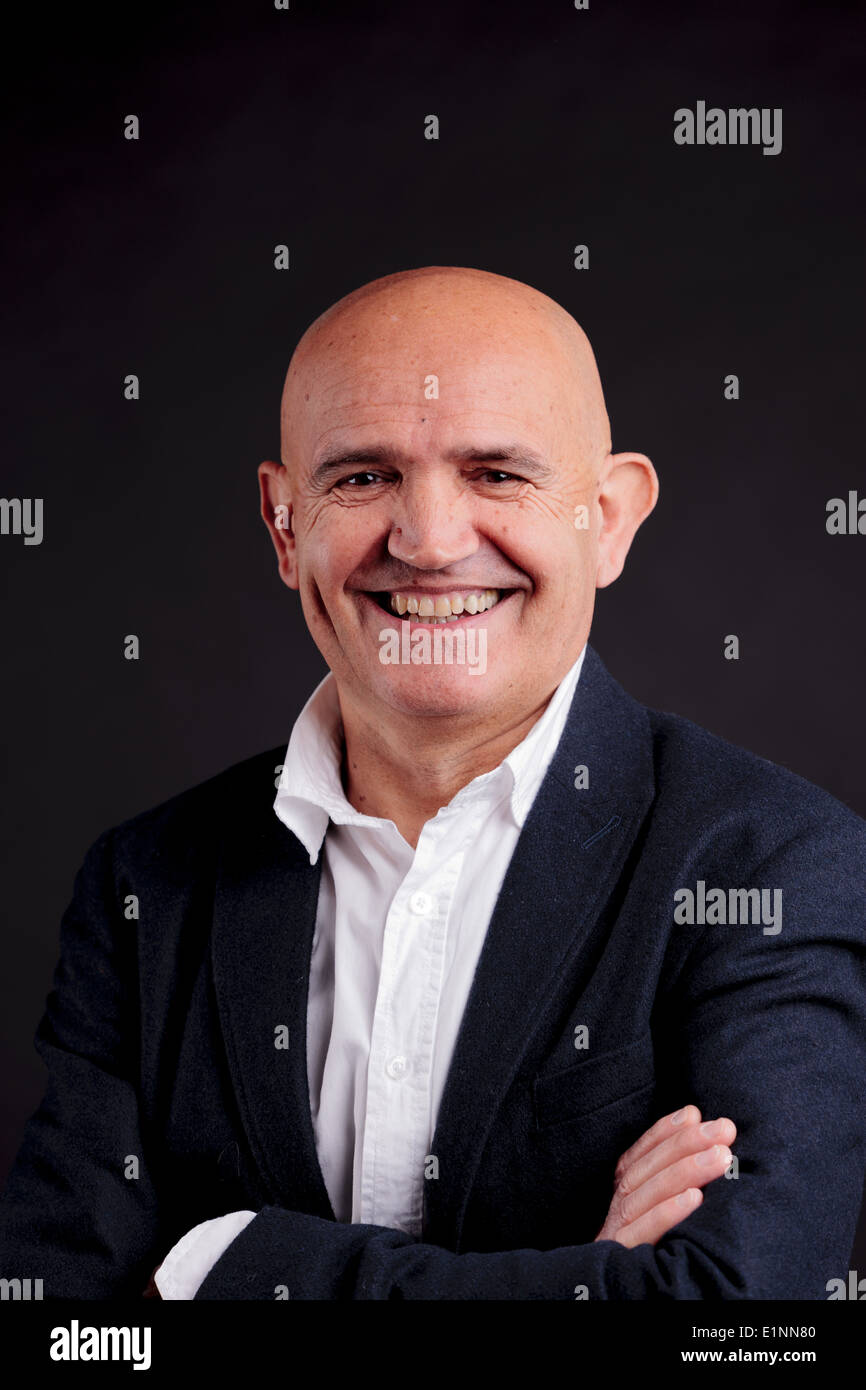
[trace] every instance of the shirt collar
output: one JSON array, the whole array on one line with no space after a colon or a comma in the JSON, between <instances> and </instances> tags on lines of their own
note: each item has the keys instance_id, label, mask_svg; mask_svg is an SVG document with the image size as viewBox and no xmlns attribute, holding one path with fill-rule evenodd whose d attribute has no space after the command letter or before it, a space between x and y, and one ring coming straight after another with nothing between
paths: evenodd
<instances>
[{"instance_id":1,"label":"shirt collar","mask_svg":"<svg viewBox=\"0 0 866 1390\"><path fill-rule=\"evenodd\" d=\"M341 779L343 737L336 682L330 670L312 693L295 722L288 746L274 804L274 812L305 846L313 866L316 862L330 822L347 825L384 826L391 822L359 812L347 801ZM586 645L557 687L543 715L496 769L480 775L457 793L452 803L493 795L498 799L508 793L510 810L518 829L522 826L561 737L586 653Z\"/></svg>"}]
</instances>

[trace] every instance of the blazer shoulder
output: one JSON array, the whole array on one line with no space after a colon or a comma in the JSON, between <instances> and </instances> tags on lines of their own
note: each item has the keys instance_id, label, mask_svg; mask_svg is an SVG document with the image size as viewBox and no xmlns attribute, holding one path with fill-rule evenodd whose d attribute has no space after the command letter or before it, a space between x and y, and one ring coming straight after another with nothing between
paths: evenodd
<instances>
[{"instance_id":1,"label":"blazer shoulder","mask_svg":"<svg viewBox=\"0 0 866 1390\"><path fill-rule=\"evenodd\" d=\"M787 768L736 745L681 716L647 708L653 738L656 781L659 799L677 803L683 815L691 816L712 811L716 819L760 820L787 839L820 826L834 835L842 835L866 849L866 820L830 793Z\"/></svg>"},{"instance_id":2,"label":"blazer shoulder","mask_svg":"<svg viewBox=\"0 0 866 1390\"><path fill-rule=\"evenodd\" d=\"M255 817L272 815L279 773L285 753L285 743L235 763L197 784L113 826L105 835L111 837L119 856L138 859L177 853L182 857L197 850L205 850L217 840L228 824L248 826Z\"/></svg>"}]
</instances>

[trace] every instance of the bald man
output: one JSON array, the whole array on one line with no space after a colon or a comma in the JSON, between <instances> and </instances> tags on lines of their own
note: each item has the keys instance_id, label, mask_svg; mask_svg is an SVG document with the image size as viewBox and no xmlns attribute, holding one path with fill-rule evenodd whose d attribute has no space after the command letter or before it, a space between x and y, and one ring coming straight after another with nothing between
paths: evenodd
<instances>
[{"instance_id":1,"label":"bald man","mask_svg":"<svg viewBox=\"0 0 866 1390\"><path fill-rule=\"evenodd\" d=\"M45 1297L135 1298L146 1292L169 1299L822 1299L847 1269L864 1176L864 1119L858 1097L866 1054L863 822L824 792L674 716L645 709L624 693L588 644L596 590L614 582L659 490L646 455L614 451L596 364L587 338L566 310L527 285L478 270L430 267L372 281L327 310L304 334L289 365L281 408L281 459L259 466L261 507L285 586L298 592L307 626L330 671L309 697L289 741L102 835L87 855L63 926L61 962L36 1043L50 1070L46 1097L30 1124L3 1202L3 1273L43 1278Z\"/></svg>"}]
</instances>

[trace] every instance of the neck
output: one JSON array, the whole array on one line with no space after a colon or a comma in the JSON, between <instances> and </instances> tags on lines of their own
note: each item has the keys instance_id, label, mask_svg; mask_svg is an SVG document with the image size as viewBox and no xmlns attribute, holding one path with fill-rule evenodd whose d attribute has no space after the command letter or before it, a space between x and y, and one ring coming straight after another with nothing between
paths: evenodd
<instances>
[{"instance_id":1,"label":"neck","mask_svg":"<svg viewBox=\"0 0 866 1390\"><path fill-rule=\"evenodd\" d=\"M388 720L371 718L340 691L339 695L344 734L341 774L346 798L359 813L392 820L409 846L416 848L424 824L452 800L459 790L476 777L499 766L506 756L524 739L546 709L555 690L555 686L531 710L509 719L480 724L478 720L455 721L453 717L433 718L389 714Z\"/></svg>"}]
</instances>

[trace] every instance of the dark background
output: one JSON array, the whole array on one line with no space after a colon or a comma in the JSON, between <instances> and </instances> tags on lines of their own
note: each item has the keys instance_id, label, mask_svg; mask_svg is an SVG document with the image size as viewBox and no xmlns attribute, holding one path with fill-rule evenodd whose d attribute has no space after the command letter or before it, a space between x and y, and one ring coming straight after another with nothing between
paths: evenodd
<instances>
[{"instance_id":1,"label":"dark background","mask_svg":"<svg viewBox=\"0 0 866 1390\"><path fill-rule=\"evenodd\" d=\"M2 496L45 498L43 545L0 536L6 761L2 813L2 1176L45 1081L31 1042L55 965L59 918L84 851L101 830L288 736L295 717L325 669L293 596L282 586L257 508L256 464L279 453L278 400L292 346L314 316L362 281L424 263L478 266L528 282L562 302L585 327L597 352L616 448L648 452L661 475L661 503L637 539L623 577L600 596L592 639L612 672L637 699L679 713L813 780L865 815L863 598L865 537L826 534L826 501L866 485L861 448L866 20L860 5L620 3L436 4L232 3L36 7L7 51L1 91L7 112ZM756 147L676 147L672 113L701 99L716 106L783 107L783 152L773 158ZM123 400L123 377L140 375L141 401ZM125 634L141 636L141 660L123 660ZM723 400L724 375L739 375L741 400ZM722 659L726 634L740 635L740 661ZM273 247L288 243L292 269L274 270ZM573 270L575 244L589 244L590 270ZM127 113L141 117L140 141L122 138ZM438 143L423 139L428 113L442 122ZM864 1220L851 1267L866 1268Z\"/></svg>"}]
</instances>

